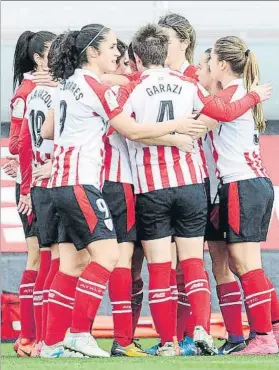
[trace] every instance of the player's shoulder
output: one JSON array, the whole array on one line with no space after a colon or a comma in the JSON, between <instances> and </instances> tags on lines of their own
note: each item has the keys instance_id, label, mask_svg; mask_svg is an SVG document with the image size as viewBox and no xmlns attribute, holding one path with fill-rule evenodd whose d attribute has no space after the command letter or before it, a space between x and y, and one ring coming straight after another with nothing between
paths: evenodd
<instances>
[{"instance_id":1,"label":"player's shoulder","mask_svg":"<svg viewBox=\"0 0 279 370\"><path fill-rule=\"evenodd\" d=\"M193 86L198 86L198 84L196 80L186 76L183 74L179 72L175 71L171 71L170 70L169 75L175 79L182 81L190 86L195 87Z\"/></svg>"},{"instance_id":2,"label":"player's shoulder","mask_svg":"<svg viewBox=\"0 0 279 370\"><path fill-rule=\"evenodd\" d=\"M22 82L18 88L17 89L14 95L13 100L20 99L26 100L28 96L33 90L36 86L36 84L30 79L28 79L24 78Z\"/></svg>"},{"instance_id":3,"label":"player's shoulder","mask_svg":"<svg viewBox=\"0 0 279 370\"><path fill-rule=\"evenodd\" d=\"M193 66L192 64L188 66L184 72L184 76L194 80L197 81L198 81L198 78L197 73L198 67L194 65Z\"/></svg>"}]
</instances>

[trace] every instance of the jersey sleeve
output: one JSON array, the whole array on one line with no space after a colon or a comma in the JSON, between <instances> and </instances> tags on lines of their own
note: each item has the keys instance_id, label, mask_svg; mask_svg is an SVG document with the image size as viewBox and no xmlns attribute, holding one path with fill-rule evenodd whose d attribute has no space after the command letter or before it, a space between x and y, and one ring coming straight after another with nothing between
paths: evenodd
<instances>
[{"instance_id":1,"label":"jersey sleeve","mask_svg":"<svg viewBox=\"0 0 279 370\"><path fill-rule=\"evenodd\" d=\"M32 178L32 145L30 133L29 128L28 121L25 117L22 122L22 126L20 132L18 145L20 169L21 173L22 181L20 188L21 195L25 195L30 193L31 184Z\"/></svg>"},{"instance_id":2,"label":"jersey sleeve","mask_svg":"<svg viewBox=\"0 0 279 370\"><path fill-rule=\"evenodd\" d=\"M134 112L133 110L131 98L131 91L133 90L134 84L130 83L129 85L123 86L119 89L118 96L118 101L119 105L124 109L122 110L132 116Z\"/></svg>"},{"instance_id":3,"label":"jersey sleeve","mask_svg":"<svg viewBox=\"0 0 279 370\"><path fill-rule=\"evenodd\" d=\"M131 74L124 74L125 77L131 82L139 80L141 76L141 73L138 71L135 72Z\"/></svg>"},{"instance_id":4,"label":"jersey sleeve","mask_svg":"<svg viewBox=\"0 0 279 370\"><path fill-rule=\"evenodd\" d=\"M18 144L20 132L26 106L25 100L21 98L17 98L13 103L11 107L11 122L10 126L9 143L9 150L12 155L18 154Z\"/></svg>"},{"instance_id":5,"label":"jersey sleeve","mask_svg":"<svg viewBox=\"0 0 279 370\"><path fill-rule=\"evenodd\" d=\"M89 76L85 76L85 79L95 94L98 98L100 104L93 104L92 109L105 120L108 121L112 119L116 116L122 112L122 108L119 106L116 95L109 87L103 85L98 82L93 78Z\"/></svg>"},{"instance_id":6,"label":"jersey sleeve","mask_svg":"<svg viewBox=\"0 0 279 370\"><path fill-rule=\"evenodd\" d=\"M196 92L196 95L194 99L194 106L197 111L214 119L220 121L225 122L229 122L234 120L239 117L245 113L250 109L260 102L260 98L257 93L253 92L249 92L242 98L231 103L230 101L233 95L237 88L237 86L231 86L214 96L208 95L206 97L198 85Z\"/></svg>"}]
</instances>

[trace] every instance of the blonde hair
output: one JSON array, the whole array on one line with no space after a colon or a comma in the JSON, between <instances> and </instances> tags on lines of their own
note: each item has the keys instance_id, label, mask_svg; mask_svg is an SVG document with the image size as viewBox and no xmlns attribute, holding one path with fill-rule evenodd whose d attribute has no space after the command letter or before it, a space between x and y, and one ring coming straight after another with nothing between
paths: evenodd
<instances>
[{"instance_id":1,"label":"blonde hair","mask_svg":"<svg viewBox=\"0 0 279 370\"><path fill-rule=\"evenodd\" d=\"M183 16L175 13L171 13L164 16L160 18L158 24L162 27L168 28L172 28L176 33L181 42L186 41L190 42L185 52L185 56L187 60L190 64L193 64L194 56L194 51L196 43L196 33L194 29L188 20Z\"/></svg>"},{"instance_id":2,"label":"blonde hair","mask_svg":"<svg viewBox=\"0 0 279 370\"><path fill-rule=\"evenodd\" d=\"M223 61L229 62L232 72L244 78L244 85L248 92L250 89L253 82L256 77L260 78L260 74L257 60L255 54L249 50L247 46L243 40L235 36L227 36L217 40L214 46L214 51L217 56L219 61ZM256 128L261 132L265 131L266 123L263 113L262 104L258 103L253 109L253 117L255 122Z\"/></svg>"}]
</instances>

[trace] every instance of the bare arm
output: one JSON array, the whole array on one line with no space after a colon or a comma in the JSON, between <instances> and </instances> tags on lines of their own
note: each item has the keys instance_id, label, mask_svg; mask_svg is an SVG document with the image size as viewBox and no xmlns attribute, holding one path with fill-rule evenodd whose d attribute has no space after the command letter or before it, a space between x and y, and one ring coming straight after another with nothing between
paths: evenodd
<instances>
[{"instance_id":1,"label":"bare arm","mask_svg":"<svg viewBox=\"0 0 279 370\"><path fill-rule=\"evenodd\" d=\"M193 150L193 146L194 142L192 137L188 135L181 134L177 134L173 135L169 134L164 136L156 138L151 139L147 139L135 140L144 144L150 145L176 147L181 150L185 152L190 152Z\"/></svg>"},{"instance_id":2,"label":"bare arm","mask_svg":"<svg viewBox=\"0 0 279 370\"><path fill-rule=\"evenodd\" d=\"M115 128L119 132L130 140L137 140L144 139L157 138L171 133L176 132L183 134L187 134L190 126L192 130L196 130L197 134L200 132L204 133L206 127L204 123L198 120L195 120L186 116L174 120L158 123L160 124L154 122L150 123L137 123L130 115L125 112L121 112L111 119L110 122L111 126Z\"/></svg>"}]
</instances>

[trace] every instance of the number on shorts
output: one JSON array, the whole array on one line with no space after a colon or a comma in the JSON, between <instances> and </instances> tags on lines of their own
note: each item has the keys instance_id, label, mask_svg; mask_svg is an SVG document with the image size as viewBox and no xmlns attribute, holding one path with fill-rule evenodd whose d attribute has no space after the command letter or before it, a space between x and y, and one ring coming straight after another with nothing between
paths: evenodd
<instances>
[{"instance_id":1,"label":"number on shorts","mask_svg":"<svg viewBox=\"0 0 279 370\"><path fill-rule=\"evenodd\" d=\"M166 120L172 120L174 119L174 115L173 102L170 100L166 101L160 101L160 105L157 120L157 122L162 122Z\"/></svg>"},{"instance_id":2,"label":"number on shorts","mask_svg":"<svg viewBox=\"0 0 279 370\"><path fill-rule=\"evenodd\" d=\"M105 218L109 218L110 215L108 207L105 201L103 200L105 199L100 198L98 200L97 198L96 204L100 212L106 213L105 214Z\"/></svg>"},{"instance_id":3,"label":"number on shorts","mask_svg":"<svg viewBox=\"0 0 279 370\"><path fill-rule=\"evenodd\" d=\"M40 147L43 141L42 137L41 136L41 129L43 124L45 120L45 116L43 112L41 111L37 111L35 114L35 110L31 110L29 117L30 119L32 130L32 134L33 140L35 144L35 147Z\"/></svg>"},{"instance_id":4,"label":"number on shorts","mask_svg":"<svg viewBox=\"0 0 279 370\"><path fill-rule=\"evenodd\" d=\"M63 132L66 118L67 108L67 104L65 100L61 100L60 105L60 137L62 133Z\"/></svg>"}]
</instances>

